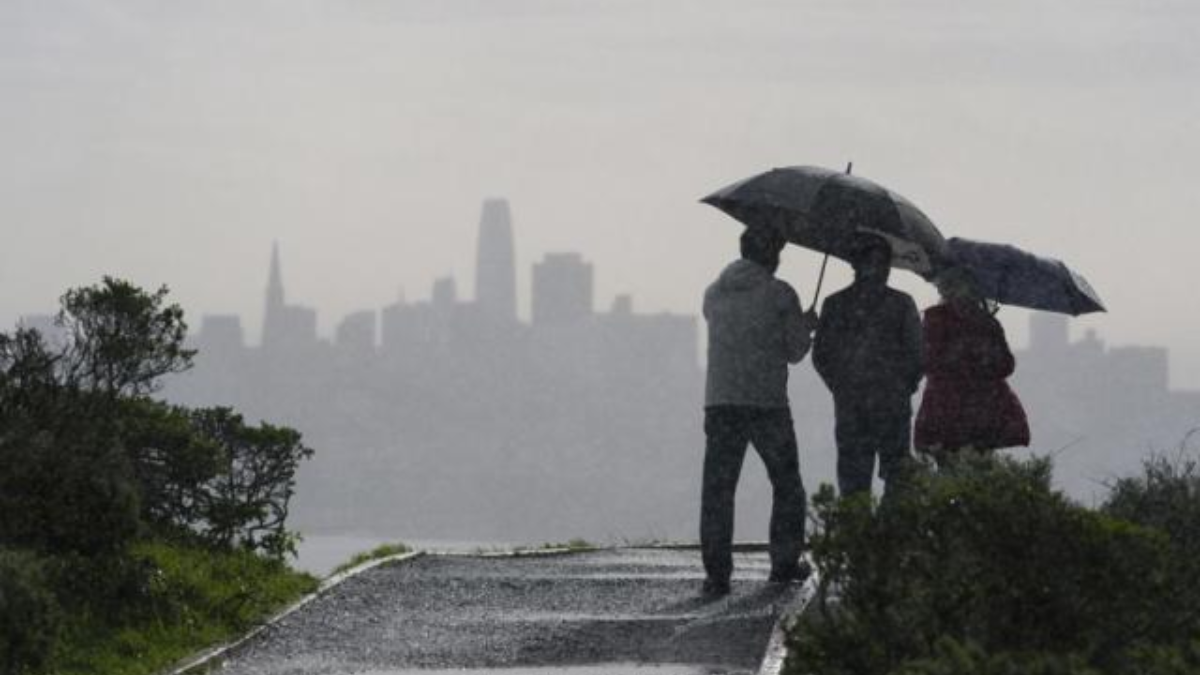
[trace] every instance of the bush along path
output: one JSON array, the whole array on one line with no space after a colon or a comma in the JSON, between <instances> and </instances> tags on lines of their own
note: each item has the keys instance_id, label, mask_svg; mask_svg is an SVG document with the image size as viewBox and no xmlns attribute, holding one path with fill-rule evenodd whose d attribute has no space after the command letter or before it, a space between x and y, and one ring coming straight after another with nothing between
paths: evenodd
<instances>
[{"instance_id":1,"label":"bush along path","mask_svg":"<svg viewBox=\"0 0 1200 675\"><path fill-rule=\"evenodd\" d=\"M421 668L557 667L602 664L679 664L695 666L698 673L756 673L780 614L802 600L804 586L768 584L766 578L769 566L765 553L737 553L734 558L738 569L731 596L715 600L701 598L698 592L703 576L696 550L640 549L605 549L557 554L532 552L520 555L424 555L386 563L350 577L223 656L218 672L230 674L280 674L311 675Z\"/></svg>"},{"instance_id":2,"label":"bush along path","mask_svg":"<svg viewBox=\"0 0 1200 675\"><path fill-rule=\"evenodd\" d=\"M266 424L250 425L229 408L187 409L152 399L163 377L189 369L194 352L185 348L186 325L180 307L166 302L166 288L149 293L125 281L106 278L99 284L66 292L53 336L22 328L0 334L0 582L0 675L93 673L118 675L151 673L204 646L236 635L315 587L317 580L289 569L284 561L296 542L285 524L297 466L312 453L295 430Z\"/></svg>"},{"instance_id":3,"label":"bush along path","mask_svg":"<svg viewBox=\"0 0 1200 675\"><path fill-rule=\"evenodd\" d=\"M820 572L821 592L789 634L786 673L834 675L999 675L1011 673L1057 675L1177 675L1200 672L1200 470L1186 452L1171 460L1156 456L1148 461L1143 475L1118 481L1100 509L1082 508L1052 488L1049 460L1017 461L999 458L966 458L936 474L917 468L897 499L874 505L867 500L837 500L829 489L819 492L814 501L817 530L812 540L814 562Z\"/></svg>"}]
</instances>

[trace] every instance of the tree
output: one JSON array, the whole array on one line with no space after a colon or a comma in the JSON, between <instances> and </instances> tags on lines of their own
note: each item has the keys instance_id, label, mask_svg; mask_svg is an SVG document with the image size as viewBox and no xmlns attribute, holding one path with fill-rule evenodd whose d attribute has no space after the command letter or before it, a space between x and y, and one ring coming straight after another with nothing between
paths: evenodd
<instances>
[{"instance_id":1,"label":"tree","mask_svg":"<svg viewBox=\"0 0 1200 675\"><path fill-rule=\"evenodd\" d=\"M158 390L160 377L190 369L195 351L183 348L187 330L182 308L175 304L164 305L168 290L164 285L151 294L128 282L106 276L100 285L69 290L61 299L62 308L55 321L66 331L68 344L61 360L61 382L67 386L104 394L110 397L144 395Z\"/></svg>"}]
</instances>

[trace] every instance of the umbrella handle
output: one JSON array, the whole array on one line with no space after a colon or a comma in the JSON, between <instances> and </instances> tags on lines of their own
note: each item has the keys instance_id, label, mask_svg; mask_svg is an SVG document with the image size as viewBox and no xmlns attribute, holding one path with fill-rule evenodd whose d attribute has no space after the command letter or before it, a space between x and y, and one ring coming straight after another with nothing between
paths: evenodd
<instances>
[{"instance_id":1,"label":"umbrella handle","mask_svg":"<svg viewBox=\"0 0 1200 675\"><path fill-rule=\"evenodd\" d=\"M824 256L817 284L812 303L810 306L810 310L814 310L816 309L827 264L829 259L829 255L827 252Z\"/></svg>"},{"instance_id":2,"label":"umbrella handle","mask_svg":"<svg viewBox=\"0 0 1200 675\"><path fill-rule=\"evenodd\" d=\"M817 306L817 302L819 298L820 292L828 261L830 256L827 252L824 256L813 300L810 309L815 310ZM852 174L853 162L849 161L844 172L848 175Z\"/></svg>"}]
</instances>

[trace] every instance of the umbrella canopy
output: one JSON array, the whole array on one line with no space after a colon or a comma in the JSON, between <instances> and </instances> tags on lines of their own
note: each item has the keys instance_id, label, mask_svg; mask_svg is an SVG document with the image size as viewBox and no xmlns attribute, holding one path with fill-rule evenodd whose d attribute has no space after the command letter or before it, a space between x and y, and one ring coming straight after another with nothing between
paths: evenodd
<instances>
[{"instance_id":1,"label":"umbrella canopy","mask_svg":"<svg viewBox=\"0 0 1200 675\"><path fill-rule=\"evenodd\" d=\"M951 262L970 271L984 296L999 303L1072 315L1107 311L1098 295L1086 280L1059 260L1038 256L1010 245L951 238L948 243Z\"/></svg>"},{"instance_id":2,"label":"umbrella canopy","mask_svg":"<svg viewBox=\"0 0 1200 675\"><path fill-rule=\"evenodd\" d=\"M887 239L893 250L893 266L915 272L927 278L933 277L947 253L946 241L933 223L911 202L873 182L847 173L811 166L796 166L775 169L743 180L717 191L701 200L723 211L750 227L780 227L790 242L847 260L851 259L864 232Z\"/></svg>"}]
</instances>

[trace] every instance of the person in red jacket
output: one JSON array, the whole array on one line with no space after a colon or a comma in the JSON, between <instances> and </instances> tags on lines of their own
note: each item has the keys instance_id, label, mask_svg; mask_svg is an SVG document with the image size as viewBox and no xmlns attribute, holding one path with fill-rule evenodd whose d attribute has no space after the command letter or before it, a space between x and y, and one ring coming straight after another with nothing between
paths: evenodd
<instances>
[{"instance_id":1,"label":"person in red jacket","mask_svg":"<svg viewBox=\"0 0 1200 675\"><path fill-rule=\"evenodd\" d=\"M1005 380L1015 370L1015 360L1008 346L1003 329L978 291L969 271L952 267L938 276L937 285L943 301L925 310L923 323L926 385L914 428L914 445L918 452L931 455L941 464L961 450L989 451L999 448L1028 445L1030 441L1028 422L1020 402Z\"/></svg>"}]
</instances>

